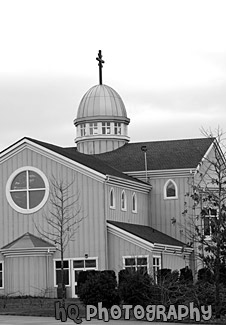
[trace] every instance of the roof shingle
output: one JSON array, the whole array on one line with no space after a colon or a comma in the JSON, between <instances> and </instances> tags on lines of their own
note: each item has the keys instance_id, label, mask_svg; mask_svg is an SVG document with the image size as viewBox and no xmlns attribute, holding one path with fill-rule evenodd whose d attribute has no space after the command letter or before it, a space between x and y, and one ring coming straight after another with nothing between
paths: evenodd
<instances>
[{"instance_id":1,"label":"roof shingle","mask_svg":"<svg viewBox=\"0 0 226 325\"><path fill-rule=\"evenodd\" d=\"M149 142L142 142L125 144L125 145L113 151L96 155L99 159L109 164L115 168L123 172L141 171L145 169L144 164L144 154L141 150L142 145L147 147L147 160L148 170L184 169L187 168L196 168L214 140L214 138L198 138L196 139L191 139L173 140Z\"/></svg>"},{"instance_id":2,"label":"roof shingle","mask_svg":"<svg viewBox=\"0 0 226 325\"><path fill-rule=\"evenodd\" d=\"M117 227L143 239L153 244L161 244L166 245L183 247L185 245L184 243L165 234L151 227L143 225L114 221L110 221L108 220L107 222Z\"/></svg>"}]
</instances>

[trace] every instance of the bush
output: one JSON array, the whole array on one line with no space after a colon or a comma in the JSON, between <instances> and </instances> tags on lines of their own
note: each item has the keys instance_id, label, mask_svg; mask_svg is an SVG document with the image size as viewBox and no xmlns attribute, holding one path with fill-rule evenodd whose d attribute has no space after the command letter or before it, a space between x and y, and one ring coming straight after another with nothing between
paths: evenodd
<instances>
[{"instance_id":1,"label":"bush","mask_svg":"<svg viewBox=\"0 0 226 325\"><path fill-rule=\"evenodd\" d=\"M192 270L187 266L184 268L180 269L180 276L179 278L180 282L185 283L189 283L193 282L193 277Z\"/></svg>"},{"instance_id":2,"label":"bush","mask_svg":"<svg viewBox=\"0 0 226 325\"><path fill-rule=\"evenodd\" d=\"M87 274L85 275L81 275L78 294L79 297L84 304L91 304L97 307L98 302L102 302L102 306L108 308L115 304L119 304L119 300L117 290L117 282L116 277L114 271L105 271L87 272L86 270Z\"/></svg>"},{"instance_id":3,"label":"bush","mask_svg":"<svg viewBox=\"0 0 226 325\"><path fill-rule=\"evenodd\" d=\"M126 270L121 270L119 273L119 284L118 289L121 300L124 304L130 304L134 306L138 304L143 305L141 306L146 306L152 302L153 298L153 294L157 294L152 291L153 287L154 289L153 280L147 273L143 273L139 271L133 271L128 269Z\"/></svg>"},{"instance_id":4,"label":"bush","mask_svg":"<svg viewBox=\"0 0 226 325\"><path fill-rule=\"evenodd\" d=\"M214 283L214 276L212 272L207 268L203 268L198 270L198 277L197 275L198 282L201 282Z\"/></svg>"}]
</instances>

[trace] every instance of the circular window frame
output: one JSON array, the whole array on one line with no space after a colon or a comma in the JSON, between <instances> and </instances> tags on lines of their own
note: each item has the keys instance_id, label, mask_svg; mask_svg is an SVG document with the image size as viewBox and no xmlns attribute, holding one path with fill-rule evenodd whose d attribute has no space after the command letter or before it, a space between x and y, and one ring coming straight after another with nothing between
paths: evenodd
<instances>
[{"instance_id":1,"label":"circular window frame","mask_svg":"<svg viewBox=\"0 0 226 325\"><path fill-rule=\"evenodd\" d=\"M30 166L24 166L14 171L10 176L7 182L6 187L6 195L8 202L13 209L20 213L25 214L29 214L34 213L41 209L43 207L47 200L49 195L49 183L47 178L43 172L37 168ZM33 171L39 175L41 177L44 182L45 186L45 193L43 198L41 202L35 207L31 209L25 209L20 207L16 204L12 198L11 193L11 185L15 177L19 174L25 171Z\"/></svg>"}]
</instances>

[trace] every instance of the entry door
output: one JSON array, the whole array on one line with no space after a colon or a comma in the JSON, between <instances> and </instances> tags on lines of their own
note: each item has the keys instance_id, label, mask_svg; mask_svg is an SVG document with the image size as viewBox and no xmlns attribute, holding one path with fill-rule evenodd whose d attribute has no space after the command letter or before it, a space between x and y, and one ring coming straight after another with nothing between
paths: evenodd
<instances>
[{"instance_id":1,"label":"entry door","mask_svg":"<svg viewBox=\"0 0 226 325\"><path fill-rule=\"evenodd\" d=\"M72 297L78 297L77 292L78 294L78 289L77 284L78 286L77 280L78 282L78 276L81 271L93 270L97 270L98 269L97 264L97 258L86 258L84 259L76 259L72 260Z\"/></svg>"}]
</instances>

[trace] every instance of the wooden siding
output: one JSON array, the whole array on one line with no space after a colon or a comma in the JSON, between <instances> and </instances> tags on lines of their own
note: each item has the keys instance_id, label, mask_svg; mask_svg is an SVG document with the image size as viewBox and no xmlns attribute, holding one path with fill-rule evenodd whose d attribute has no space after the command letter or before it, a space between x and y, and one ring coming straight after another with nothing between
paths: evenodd
<instances>
[{"instance_id":1,"label":"wooden siding","mask_svg":"<svg viewBox=\"0 0 226 325\"><path fill-rule=\"evenodd\" d=\"M119 221L144 225L148 225L148 194L143 193L133 190L121 187L110 185L106 185L106 202L107 220ZM123 189L126 195L127 207L125 212L121 208L121 196ZM115 208L110 208L110 192L112 187L114 189L115 197ZM132 196L134 192L137 197L137 213L132 212Z\"/></svg>"},{"instance_id":2,"label":"wooden siding","mask_svg":"<svg viewBox=\"0 0 226 325\"><path fill-rule=\"evenodd\" d=\"M114 272L119 272L123 267L123 256L138 256L148 255L149 257L149 261L152 266L152 252L142 248L119 237L112 234L108 233L108 247L109 265L109 269L116 271Z\"/></svg>"},{"instance_id":3,"label":"wooden siding","mask_svg":"<svg viewBox=\"0 0 226 325\"><path fill-rule=\"evenodd\" d=\"M54 296L55 290L53 286L53 266L52 257L40 256L21 256L19 257L10 257L5 259L5 270L7 270L5 273L5 292L14 295L37 295L41 296L46 292L50 293L46 296Z\"/></svg>"},{"instance_id":4,"label":"wooden siding","mask_svg":"<svg viewBox=\"0 0 226 325\"><path fill-rule=\"evenodd\" d=\"M158 251L152 250L153 249L148 250L140 247L120 237L110 233L108 233L108 248L109 264L109 268L115 271L116 273L123 269L123 257L128 256L149 256L149 271L152 275L153 265L153 257L157 256L161 258L161 268L169 268L173 270L179 270L187 265L191 262L186 258L184 258L183 254L180 255L176 254L170 254Z\"/></svg>"},{"instance_id":5,"label":"wooden siding","mask_svg":"<svg viewBox=\"0 0 226 325\"><path fill-rule=\"evenodd\" d=\"M151 179L150 182L152 186L152 190L150 194L149 207L150 211L149 220L149 225L154 228L162 232L167 234L172 237L184 242L187 242L189 239L185 230L185 227L188 231L189 227L189 219L185 217L181 214L184 210L185 200L191 208L192 202L188 197L185 197L186 193L190 191L190 185L192 182L192 176L190 177L177 177L155 178ZM176 183L178 191L178 198L166 199L164 197L164 186L169 179L171 179Z\"/></svg>"},{"instance_id":6,"label":"wooden siding","mask_svg":"<svg viewBox=\"0 0 226 325\"><path fill-rule=\"evenodd\" d=\"M25 148L18 152L0 165L0 202L1 206L0 217L1 230L0 243L0 247L4 246L27 232L29 232L39 237L41 236L36 229L35 224L47 229L49 228L43 216L51 210L51 205L49 201L38 211L32 214L23 214L16 211L11 207L7 200L5 192L7 180L14 171L21 167L28 166L32 166L38 168L45 174L51 185L50 180L54 177L59 180L63 180L67 183L74 181L73 187L71 189L71 193L74 197L79 196L79 203L81 207L81 212L79 216L84 218L79 224L75 241L71 241L65 251L64 258L84 257L85 253L91 256L98 256L98 264L100 269L105 269L107 264L106 257L105 241L106 233L104 194L104 183L95 179L96 178L89 177L74 169L64 165L64 161L60 162L45 156L45 152L41 153ZM38 282L36 287L44 287L44 280L40 279L40 286ZM54 258L59 258L59 252L55 252ZM40 259L40 268L45 268ZM5 278L5 284L12 278ZM0 253L0 260L3 260L3 256ZM16 263L13 258L10 263ZM11 290L11 284L7 284L10 286L7 289ZM9 270L6 264L4 269ZM14 282L20 280L15 278ZM23 259L18 262L21 263Z\"/></svg>"}]
</instances>

